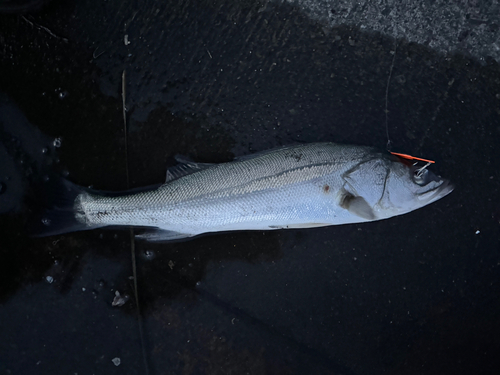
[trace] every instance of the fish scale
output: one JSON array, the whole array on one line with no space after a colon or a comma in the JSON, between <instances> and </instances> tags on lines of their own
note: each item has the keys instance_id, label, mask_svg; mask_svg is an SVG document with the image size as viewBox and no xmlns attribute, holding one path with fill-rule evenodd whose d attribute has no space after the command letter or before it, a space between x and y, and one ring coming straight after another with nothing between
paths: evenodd
<instances>
[{"instance_id":1,"label":"fish scale","mask_svg":"<svg viewBox=\"0 0 500 375\"><path fill-rule=\"evenodd\" d=\"M161 216L166 223L172 225L173 220L193 221L199 218L213 217L217 225L222 220L216 220L215 216L223 216L224 209L234 209L235 202L219 201L231 197L238 197L239 204L250 208L258 209L259 213L263 211L262 206L266 201L274 207L283 207L282 195L289 196L294 192L296 199L301 194L292 187L300 182L309 181L327 175L340 163L345 168L350 166L341 160L350 156L340 154L338 160L332 159L331 152L337 145L319 144L306 147L296 146L261 155L251 159L216 165L206 170L198 172L164 185L155 191L135 194L127 197L108 197L90 196L87 202L85 198L80 202L91 224L151 225L151 218ZM251 199L260 191L267 191L277 189L269 194L261 195L261 200ZM241 214L240 217L227 219L243 221ZM255 215L255 220L263 220L262 216ZM106 211L107 215L98 214Z\"/></svg>"}]
</instances>

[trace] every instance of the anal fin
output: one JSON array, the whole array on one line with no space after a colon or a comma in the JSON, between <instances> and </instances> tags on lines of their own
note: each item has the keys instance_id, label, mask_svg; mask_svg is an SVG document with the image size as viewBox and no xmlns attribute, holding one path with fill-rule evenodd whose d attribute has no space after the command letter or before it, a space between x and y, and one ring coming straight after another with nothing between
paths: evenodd
<instances>
[{"instance_id":1,"label":"anal fin","mask_svg":"<svg viewBox=\"0 0 500 375\"><path fill-rule=\"evenodd\" d=\"M162 242L178 240L194 236L193 234L187 233L182 233L178 232L159 229L149 229L145 232L134 236L138 239L145 240L151 242Z\"/></svg>"},{"instance_id":2,"label":"anal fin","mask_svg":"<svg viewBox=\"0 0 500 375\"><path fill-rule=\"evenodd\" d=\"M270 225L269 228L272 229L296 229L313 228L322 227L332 225L328 223L324 223L312 222L310 223L296 223L284 225Z\"/></svg>"}]
</instances>

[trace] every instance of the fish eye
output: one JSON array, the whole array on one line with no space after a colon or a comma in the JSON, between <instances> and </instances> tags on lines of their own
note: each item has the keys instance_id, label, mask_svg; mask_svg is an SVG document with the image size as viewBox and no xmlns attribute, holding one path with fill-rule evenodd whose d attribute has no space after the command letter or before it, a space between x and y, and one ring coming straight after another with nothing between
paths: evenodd
<instances>
[{"instance_id":1,"label":"fish eye","mask_svg":"<svg viewBox=\"0 0 500 375\"><path fill-rule=\"evenodd\" d=\"M427 169L417 168L412 168L413 182L421 186L422 186L428 183L428 171Z\"/></svg>"}]
</instances>

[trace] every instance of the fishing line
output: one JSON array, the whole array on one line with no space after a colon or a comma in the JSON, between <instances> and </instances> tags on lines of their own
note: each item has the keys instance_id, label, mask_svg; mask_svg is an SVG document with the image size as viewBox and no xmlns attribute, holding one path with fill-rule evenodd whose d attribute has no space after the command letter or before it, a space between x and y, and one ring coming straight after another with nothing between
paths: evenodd
<instances>
[{"instance_id":1,"label":"fishing line","mask_svg":"<svg viewBox=\"0 0 500 375\"><path fill-rule=\"evenodd\" d=\"M142 316L139 303L138 290L136 260L135 241L134 230L132 226L129 229L130 237L131 253L134 293L137 310L137 316L140 339L143 358L145 369L145 374L149 375L149 369L145 345ZM122 111L124 127L125 147L126 176L127 184L127 188L130 189L128 154L127 120L126 119L126 70L123 70L122 77Z\"/></svg>"},{"instance_id":2,"label":"fishing line","mask_svg":"<svg viewBox=\"0 0 500 375\"><path fill-rule=\"evenodd\" d=\"M386 129L387 143L386 147L389 152L390 152L391 140L390 142L388 123L388 97L389 87L395 60L397 49L397 40L395 40L395 45L394 52L387 82L385 96L385 123Z\"/></svg>"},{"instance_id":3,"label":"fishing line","mask_svg":"<svg viewBox=\"0 0 500 375\"><path fill-rule=\"evenodd\" d=\"M397 43L397 39L395 39L395 43L393 56L388 76L385 94L385 125L386 131L387 143L386 147L388 152L399 157L407 160L416 161L421 161L427 163L416 171L419 178L428 166L436 162L435 161L412 156L411 155L393 152L390 150L392 141L391 143L389 132L388 121L388 95L391 78L396 56L398 44Z\"/></svg>"}]
</instances>

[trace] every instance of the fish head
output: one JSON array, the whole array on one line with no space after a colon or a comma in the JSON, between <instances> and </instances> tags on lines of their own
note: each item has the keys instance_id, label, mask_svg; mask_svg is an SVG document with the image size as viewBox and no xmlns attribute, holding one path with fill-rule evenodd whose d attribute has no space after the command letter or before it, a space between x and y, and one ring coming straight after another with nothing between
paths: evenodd
<instances>
[{"instance_id":1,"label":"fish head","mask_svg":"<svg viewBox=\"0 0 500 375\"><path fill-rule=\"evenodd\" d=\"M422 168L408 163L393 155L379 154L374 157L359 164L343 177L345 182L344 188L347 193L354 197L362 199L366 204L357 204L355 214L369 220L383 219L407 213L425 206L442 198L450 193L455 187L446 179L442 178L426 168Z\"/></svg>"},{"instance_id":2,"label":"fish head","mask_svg":"<svg viewBox=\"0 0 500 375\"><path fill-rule=\"evenodd\" d=\"M390 162L383 192L381 198L375 207L379 216L390 217L410 212L425 206L442 198L452 192L454 188L450 181L435 174L426 167L424 167L410 164L396 157L389 156Z\"/></svg>"}]
</instances>

